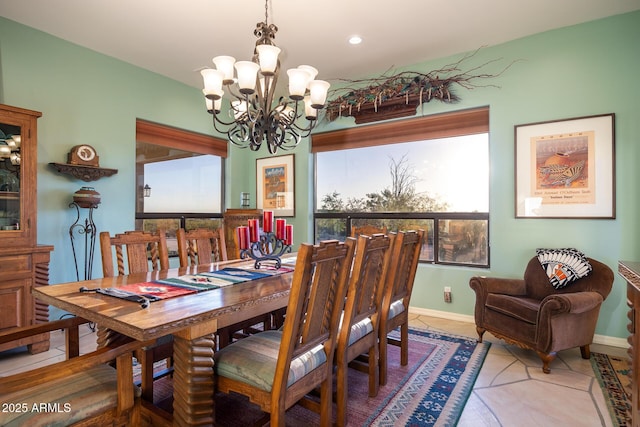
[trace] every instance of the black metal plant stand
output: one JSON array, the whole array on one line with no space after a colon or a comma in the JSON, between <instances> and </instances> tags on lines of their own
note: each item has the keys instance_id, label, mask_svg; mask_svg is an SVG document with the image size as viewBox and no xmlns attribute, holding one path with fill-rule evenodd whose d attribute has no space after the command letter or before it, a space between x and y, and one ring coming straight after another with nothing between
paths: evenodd
<instances>
[{"instance_id":1,"label":"black metal plant stand","mask_svg":"<svg viewBox=\"0 0 640 427\"><path fill-rule=\"evenodd\" d=\"M77 213L77 217L75 221L69 229L70 238L76 272L77 281L81 281L78 264L78 255L76 252L76 237L84 237L84 275L83 280L90 280L92 277L92 269L94 258L96 234L96 227L93 218L93 211L97 208L97 204L86 207L79 206L76 202L72 202L68 207L75 207ZM84 221L84 225L81 221L81 209L88 209L88 214Z\"/></svg>"}]
</instances>

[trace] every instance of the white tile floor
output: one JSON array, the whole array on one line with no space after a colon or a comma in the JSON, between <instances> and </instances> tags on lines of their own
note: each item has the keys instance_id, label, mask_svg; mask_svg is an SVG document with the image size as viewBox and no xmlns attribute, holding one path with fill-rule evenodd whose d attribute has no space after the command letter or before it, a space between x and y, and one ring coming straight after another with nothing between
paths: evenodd
<instances>
[{"instance_id":1,"label":"white tile floor","mask_svg":"<svg viewBox=\"0 0 640 427\"><path fill-rule=\"evenodd\" d=\"M492 344L458 425L462 427L494 427L613 426L601 391L589 361L581 358L579 349L575 349L559 352L558 357L551 363L551 374L543 374L540 361L535 353L508 345L486 332L484 339ZM0 352L0 376L16 373L64 359L64 336L60 330L51 335L51 349L47 352L29 356L24 348ZM471 337L477 337L474 323L463 322L421 315L411 315L410 324L414 327L436 330ZM81 328L81 352L91 351L95 346L95 334L84 324ZM626 357L626 349L593 344L591 351Z\"/></svg>"},{"instance_id":2,"label":"white tile floor","mask_svg":"<svg viewBox=\"0 0 640 427\"><path fill-rule=\"evenodd\" d=\"M507 344L486 332L483 339L492 344L459 422L459 427L499 427L612 426L612 421L601 390L589 360L582 359L578 348L559 352L557 358L550 364L551 374L543 374L541 367L541 362L536 353ZM425 316L411 316L410 326L438 330L476 338L475 324ZM604 353L627 358L626 349L594 344L590 346L592 352Z\"/></svg>"}]
</instances>

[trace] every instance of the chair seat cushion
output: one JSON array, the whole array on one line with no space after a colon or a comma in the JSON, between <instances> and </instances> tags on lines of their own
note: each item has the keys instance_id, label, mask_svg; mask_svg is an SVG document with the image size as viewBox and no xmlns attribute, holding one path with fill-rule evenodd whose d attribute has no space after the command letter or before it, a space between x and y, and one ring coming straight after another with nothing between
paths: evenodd
<instances>
[{"instance_id":1,"label":"chair seat cushion","mask_svg":"<svg viewBox=\"0 0 640 427\"><path fill-rule=\"evenodd\" d=\"M390 306L388 317L388 319L391 319L395 317L404 311L405 309L402 298L401 300L394 301Z\"/></svg>"},{"instance_id":2,"label":"chair seat cushion","mask_svg":"<svg viewBox=\"0 0 640 427\"><path fill-rule=\"evenodd\" d=\"M0 391L0 401L4 404L11 404L18 405L6 411L0 411L0 425L7 427L66 426L101 413L117 406L117 379L115 369L107 365L99 365L89 368L85 371L41 385L5 394Z\"/></svg>"},{"instance_id":3,"label":"chair seat cushion","mask_svg":"<svg viewBox=\"0 0 640 427\"><path fill-rule=\"evenodd\" d=\"M535 325L537 322L537 317L540 306L540 301L534 299L521 297L522 296L513 296L502 294L495 294L491 293L487 295L485 308L496 311L516 319Z\"/></svg>"},{"instance_id":4,"label":"chair seat cushion","mask_svg":"<svg viewBox=\"0 0 640 427\"><path fill-rule=\"evenodd\" d=\"M282 331L265 331L240 340L222 349L214 355L215 361L214 368L217 375L222 376L238 381L246 383L266 391L270 391L272 387L279 350L282 335ZM294 358L291 362L287 385L289 387L310 372L326 363L326 356L323 345L318 345L311 350Z\"/></svg>"},{"instance_id":5,"label":"chair seat cushion","mask_svg":"<svg viewBox=\"0 0 640 427\"><path fill-rule=\"evenodd\" d=\"M373 325L370 318L366 317L357 323L351 326L351 331L349 336L348 345L350 346L373 331Z\"/></svg>"}]
</instances>

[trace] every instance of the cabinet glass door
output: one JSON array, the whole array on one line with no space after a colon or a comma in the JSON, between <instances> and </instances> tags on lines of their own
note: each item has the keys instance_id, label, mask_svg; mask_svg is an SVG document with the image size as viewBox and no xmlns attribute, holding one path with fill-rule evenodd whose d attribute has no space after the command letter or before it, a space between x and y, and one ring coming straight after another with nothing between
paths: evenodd
<instances>
[{"instance_id":1,"label":"cabinet glass door","mask_svg":"<svg viewBox=\"0 0 640 427\"><path fill-rule=\"evenodd\" d=\"M21 195L21 127L10 124L0 123L0 232L20 229L21 207L20 199Z\"/></svg>"}]
</instances>

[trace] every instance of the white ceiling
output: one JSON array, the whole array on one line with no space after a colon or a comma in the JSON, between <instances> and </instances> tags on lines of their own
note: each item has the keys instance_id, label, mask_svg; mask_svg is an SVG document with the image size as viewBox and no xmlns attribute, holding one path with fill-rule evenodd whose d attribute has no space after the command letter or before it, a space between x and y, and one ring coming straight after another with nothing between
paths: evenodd
<instances>
[{"instance_id":1,"label":"white ceiling","mask_svg":"<svg viewBox=\"0 0 640 427\"><path fill-rule=\"evenodd\" d=\"M318 78L329 80L379 74L393 68L490 46L532 34L640 9L640 0L315 0L272 0L269 9L269 22L279 27L275 42L283 51L281 58L283 69L309 63L320 70ZM93 50L114 57L198 88L203 85L198 70L212 65L211 57L224 54L231 55L239 59L250 59L256 39L253 34L256 23L264 20L264 1L258 0L0 0L0 15ZM359 34L364 40L360 46L351 46L346 42L352 34Z\"/></svg>"}]
</instances>

